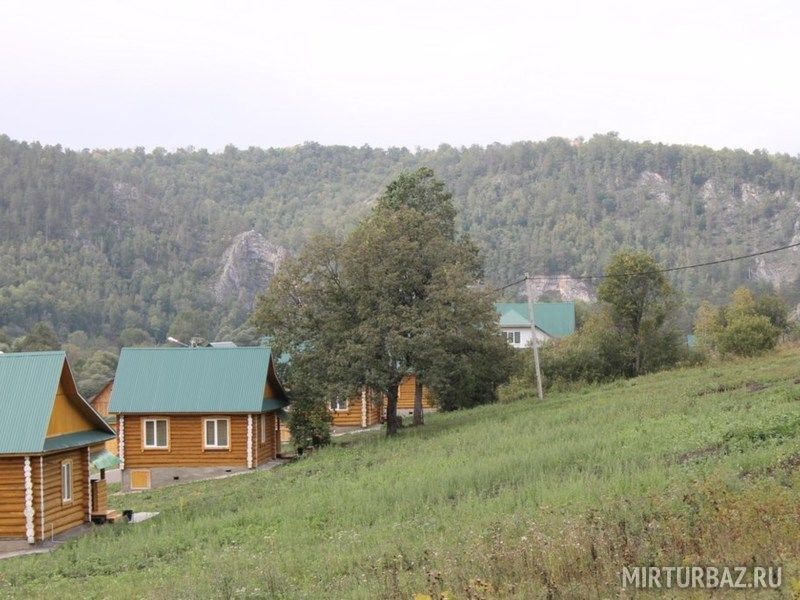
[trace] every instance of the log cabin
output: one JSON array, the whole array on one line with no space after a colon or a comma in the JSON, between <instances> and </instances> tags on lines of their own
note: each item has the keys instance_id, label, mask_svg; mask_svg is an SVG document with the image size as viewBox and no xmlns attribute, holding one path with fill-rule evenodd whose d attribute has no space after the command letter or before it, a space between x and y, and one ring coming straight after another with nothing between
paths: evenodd
<instances>
[{"instance_id":1,"label":"log cabin","mask_svg":"<svg viewBox=\"0 0 800 600\"><path fill-rule=\"evenodd\" d=\"M342 401L337 399L330 402L329 408L333 425L337 427L368 427L381 422L385 419L385 398L381 401L376 401L376 395L365 388L359 396ZM398 410L403 412L412 411L414 407L416 378L415 374L409 374L403 378L398 389ZM423 385L423 410L428 410L434 408L429 389Z\"/></svg>"},{"instance_id":2,"label":"log cabin","mask_svg":"<svg viewBox=\"0 0 800 600\"><path fill-rule=\"evenodd\" d=\"M114 432L80 395L64 352L50 352L0 354L0 408L2 415L0 422L0 538L21 539L33 544L89 522L95 512L104 512L105 480L92 479L93 465L113 466L115 459L104 450L105 441L114 437Z\"/></svg>"},{"instance_id":3,"label":"log cabin","mask_svg":"<svg viewBox=\"0 0 800 600\"><path fill-rule=\"evenodd\" d=\"M108 407L113 387L114 379L110 379L101 389L89 402L92 407L106 422L116 433L116 417L108 413ZM115 455L118 453L116 436L112 439L107 441L105 445L108 451Z\"/></svg>"},{"instance_id":4,"label":"log cabin","mask_svg":"<svg viewBox=\"0 0 800 600\"><path fill-rule=\"evenodd\" d=\"M383 415L383 403L376 401L375 395L365 388L358 396L344 400L335 399L330 402L329 407L332 423L335 427L359 427L366 428L381 422Z\"/></svg>"},{"instance_id":5,"label":"log cabin","mask_svg":"<svg viewBox=\"0 0 800 600\"><path fill-rule=\"evenodd\" d=\"M276 458L280 450L280 422L289 403L286 393L276 374L271 349L264 347L124 348L121 352L108 412L117 416L117 434L123 490L142 490L175 482L196 480L254 468Z\"/></svg>"},{"instance_id":6,"label":"log cabin","mask_svg":"<svg viewBox=\"0 0 800 600\"><path fill-rule=\"evenodd\" d=\"M415 397L416 378L416 374L409 374L403 378L398 389L398 400L397 407L399 411L413 410ZM430 390L424 386L422 388L422 403L423 409L430 409L434 407L431 398Z\"/></svg>"}]
</instances>

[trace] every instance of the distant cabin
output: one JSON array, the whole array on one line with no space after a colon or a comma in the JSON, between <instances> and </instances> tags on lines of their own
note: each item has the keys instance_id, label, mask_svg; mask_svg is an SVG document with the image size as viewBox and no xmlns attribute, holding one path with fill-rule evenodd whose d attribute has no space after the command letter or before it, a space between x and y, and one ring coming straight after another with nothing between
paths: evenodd
<instances>
[{"instance_id":1,"label":"distant cabin","mask_svg":"<svg viewBox=\"0 0 800 600\"><path fill-rule=\"evenodd\" d=\"M383 414L383 404L378 395L365 388L358 396L342 400L338 399L332 400L329 405L333 425L337 427L359 427L366 428L381 422Z\"/></svg>"},{"instance_id":2,"label":"distant cabin","mask_svg":"<svg viewBox=\"0 0 800 600\"><path fill-rule=\"evenodd\" d=\"M108 412L117 415L117 435L122 472L122 485L125 490L145 489L179 481L189 481L257 467L276 458L280 451L279 432L281 420L289 403L286 393L275 372L271 350L265 347L125 348L121 352Z\"/></svg>"},{"instance_id":3,"label":"distant cabin","mask_svg":"<svg viewBox=\"0 0 800 600\"><path fill-rule=\"evenodd\" d=\"M105 503L105 481L92 480L91 471L116 465L115 459L104 450L104 442L114 437L114 432L79 394L64 352L13 353L0 355L0 477L0 538L24 539L33 544L89 522L99 503Z\"/></svg>"},{"instance_id":4,"label":"distant cabin","mask_svg":"<svg viewBox=\"0 0 800 600\"><path fill-rule=\"evenodd\" d=\"M334 400L330 402L329 409L331 413L332 424L337 427L368 427L382 422L385 418L386 399L365 388L359 396L343 400ZM416 377L413 373L403 378L398 389L398 411L404 412L413 411L414 405ZM434 405L428 387L423 387L423 409L432 409Z\"/></svg>"},{"instance_id":5,"label":"distant cabin","mask_svg":"<svg viewBox=\"0 0 800 600\"><path fill-rule=\"evenodd\" d=\"M109 414L108 408L110 401L114 380L110 379L101 389L89 402L92 407L106 422L116 433L116 417ZM116 436L105 443L106 449L110 452L116 455L118 452L118 446Z\"/></svg>"},{"instance_id":6,"label":"distant cabin","mask_svg":"<svg viewBox=\"0 0 800 600\"><path fill-rule=\"evenodd\" d=\"M537 339L540 343L556 338L562 338L575 332L575 307L574 302L560 302L544 303L536 302L534 306L534 317ZM497 303L495 307L499 316L500 327L509 344L518 348L522 348L530 346L533 336L529 312L528 303Z\"/></svg>"},{"instance_id":7,"label":"distant cabin","mask_svg":"<svg viewBox=\"0 0 800 600\"><path fill-rule=\"evenodd\" d=\"M398 411L413 410L415 398L416 375L410 374L403 378L398 390L398 407ZM434 407L431 398L430 390L423 385L422 392L422 403L423 409L430 409Z\"/></svg>"}]
</instances>

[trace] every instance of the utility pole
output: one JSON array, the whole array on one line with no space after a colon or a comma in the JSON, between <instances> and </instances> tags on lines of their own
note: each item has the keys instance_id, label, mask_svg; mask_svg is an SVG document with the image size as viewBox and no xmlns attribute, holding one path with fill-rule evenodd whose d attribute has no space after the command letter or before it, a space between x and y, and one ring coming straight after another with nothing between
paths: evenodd
<instances>
[{"instance_id":1,"label":"utility pole","mask_svg":"<svg viewBox=\"0 0 800 600\"><path fill-rule=\"evenodd\" d=\"M543 400L543 393L540 368L538 348L538 340L536 332L534 313L534 305L532 285L532 280L527 272L525 278L528 305L532 334L532 346L536 381L539 400Z\"/></svg>"}]
</instances>

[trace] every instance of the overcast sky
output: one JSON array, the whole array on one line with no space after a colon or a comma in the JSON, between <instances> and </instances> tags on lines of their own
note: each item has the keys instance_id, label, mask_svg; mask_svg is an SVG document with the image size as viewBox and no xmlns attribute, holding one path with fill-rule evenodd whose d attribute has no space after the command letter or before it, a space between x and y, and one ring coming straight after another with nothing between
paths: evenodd
<instances>
[{"instance_id":1,"label":"overcast sky","mask_svg":"<svg viewBox=\"0 0 800 600\"><path fill-rule=\"evenodd\" d=\"M623 138L800 153L800 1L575 1L333 2L156 1L45 2L4 0L0 5L0 131L16 139L60 144L77 149L101 147L165 147L286 146L314 140L324 144L429 147L545 139L551 136L588 137L597 132L618 131Z\"/></svg>"}]
</instances>

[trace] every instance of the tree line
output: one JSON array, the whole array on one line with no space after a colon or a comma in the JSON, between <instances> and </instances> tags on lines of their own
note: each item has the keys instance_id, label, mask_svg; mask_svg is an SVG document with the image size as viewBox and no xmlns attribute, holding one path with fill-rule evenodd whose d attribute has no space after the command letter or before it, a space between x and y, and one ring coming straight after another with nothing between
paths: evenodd
<instances>
[{"instance_id":1,"label":"tree line","mask_svg":"<svg viewBox=\"0 0 800 600\"><path fill-rule=\"evenodd\" d=\"M234 303L218 303L211 292L223 252L235 235L254 228L271 241L297 254L316 233L328 230L344 236L369 214L385 187L401 173L429 165L453 193L455 231L466 233L483 254L485 281L500 285L523 274L597 274L620 248L642 249L663 265L702 261L783 244L793 236L797 224L796 203L800 193L800 160L785 155L623 141L613 133L575 141L556 138L541 142L424 150L327 147L311 143L287 149L227 148L218 154L189 148L171 152L155 149L75 151L0 137L0 326L12 340L26 335L39 321L49 325L64 345L73 334L87 348L115 352L125 330L138 330L157 343L169 336L254 339L247 326L248 310ZM691 330L694 312L704 298L719 306L742 284L767 293L770 285L754 280L754 261L677 274L669 280L685 300L676 317L683 333ZM800 287L790 282L780 291L791 305L800 301ZM505 291L504 300L522 299L514 288Z\"/></svg>"}]
</instances>

